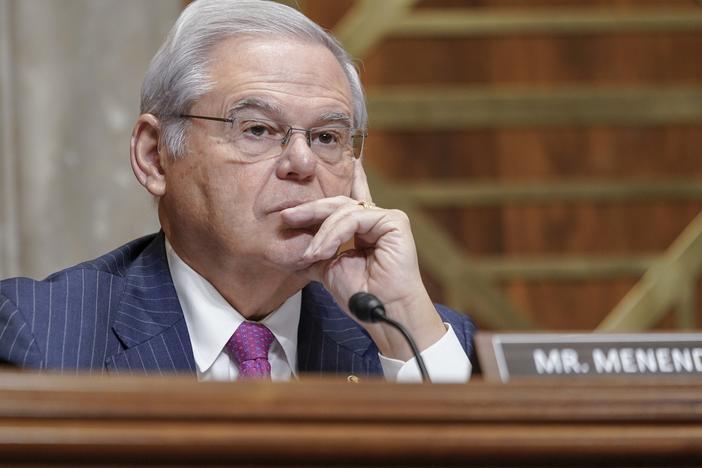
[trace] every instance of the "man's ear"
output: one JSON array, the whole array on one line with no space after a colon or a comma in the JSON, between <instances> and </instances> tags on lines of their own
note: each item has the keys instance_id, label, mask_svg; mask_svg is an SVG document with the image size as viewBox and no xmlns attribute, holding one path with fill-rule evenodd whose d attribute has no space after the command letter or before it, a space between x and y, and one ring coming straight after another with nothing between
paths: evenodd
<instances>
[{"instance_id":1,"label":"man's ear","mask_svg":"<svg viewBox=\"0 0 702 468\"><path fill-rule=\"evenodd\" d=\"M132 132L130 148L132 169L138 181L154 196L160 197L166 194L166 184L165 173L162 162L168 157L167 153L161 148L160 141L162 129L159 119L151 114L142 114L138 119Z\"/></svg>"}]
</instances>

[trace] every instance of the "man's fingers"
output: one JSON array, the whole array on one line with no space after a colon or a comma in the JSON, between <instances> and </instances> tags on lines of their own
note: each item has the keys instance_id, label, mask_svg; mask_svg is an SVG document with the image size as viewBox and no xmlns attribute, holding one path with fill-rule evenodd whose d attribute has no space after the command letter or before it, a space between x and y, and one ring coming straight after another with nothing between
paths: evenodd
<instances>
[{"instance_id":1,"label":"man's fingers","mask_svg":"<svg viewBox=\"0 0 702 468\"><path fill-rule=\"evenodd\" d=\"M330 197L312 201L281 211L281 215L285 224L291 227L296 228L320 224L331 215L346 205L357 205L359 201L363 201L372 203L372 199L365 172L363 168L360 160L354 160L354 174L351 191L351 198L343 196Z\"/></svg>"},{"instance_id":2,"label":"man's fingers","mask_svg":"<svg viewBox=\"0 0 702 468\"><path fill-rule=\"evenodd\" d=\"M353 181L351 191L351 198L360 201L372 202L372 198L368 184L367 178L360 159L354 159L354 170Z\"/></svg>"},{"instance_id":3,"label":"man's fingers","mask_svg":"<svg viewBox=\"0 0 702 468\"><path fill-rule=\"evenodd\" d=\"M349 215L354 212L364 210L356 201L340 208L324 220L311 241L306 253L311 254L319 250L320 246L326 246L325 250L334 249L329 255L322 255L316 259L328 258L334 255L341 245L353 238L359 226L353 224L354 217ZM340 228L338 223L347 219L347 223ZM333 235L335 237L330 240Z\"/></svg>"},{"instance_id":4,"label":"man's fingers","mask_svg":"<svg viewBox=\"0 0 702 468\"><path fill-rule=\"evenodd\" d=\"M313 261L323 260L333 257L343 243L356 236L365 243L373 245L384 235L393 228L392 221L389 217L386 210L368 210L357 206L336 213L324 222L310 243L307 250L303 256L306 260Z\"/></svg>"},{"instance_id":5,"label":"man's fingers","mask_svg":"<svg viewBox=\"0 0 702 468\"><path fill-rule=\"evenodd\" d=\"M346 205L353 205L357 203L348 197L341 196L326 198L312 201L281 211L281 215L287 226L294 227L303 227L315 224L319 224L337 210Z\"/></svg>"}]
</instances>

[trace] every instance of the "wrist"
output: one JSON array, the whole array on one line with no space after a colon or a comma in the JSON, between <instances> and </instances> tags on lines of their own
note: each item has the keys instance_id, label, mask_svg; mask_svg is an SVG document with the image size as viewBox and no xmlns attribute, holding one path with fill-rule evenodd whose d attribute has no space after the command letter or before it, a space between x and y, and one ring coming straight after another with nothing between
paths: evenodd
<instances>
[{"instance_id":1,"label":"wrist","mask_svg":"<svg viewBox=\"0 0 702 468\"><path fill-rule=\"evenodd\" d=\"M404 326L415 341L420 352L426 349L443 337L446 332L446 328L443 323L428 295L424 292L413 298L395 301L385 304L386 316ZM411 358L413 354L403 335L397 330L387 324L380 323L372 326L368 330L383 356L406 361Z\"/></svg>"}]
</instances>

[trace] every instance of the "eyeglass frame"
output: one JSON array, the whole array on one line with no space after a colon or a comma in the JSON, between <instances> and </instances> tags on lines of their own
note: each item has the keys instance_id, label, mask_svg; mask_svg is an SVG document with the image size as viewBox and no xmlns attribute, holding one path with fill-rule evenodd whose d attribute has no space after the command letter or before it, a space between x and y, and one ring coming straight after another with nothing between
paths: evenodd
<instances>
[{"instance_id":1,"label":"eyeglass frame","mask_svg":"<svg viewBox=\"0 0 702 468\"><path fill-rule=\"evenodd\" d=\"M304 132L306 141L309 148L312 148L311 135L312 130L326 127L323 126L319 127L314 127L306 129L302 128L297 128L290 125L281 123L282 122L270 121L288 127L284 137L280 141L281 147L284 148L288 143L294 132ZM228 118L208 116L193 114L184 114L178 114L178 118L199 119L204 120L215 121L233 124L238 118ZM353 150L353 144L351 145L352 151L351 151L353 159L360 159L363 153L365 143L365 139L368 135L367 132L357 128L349 127L352 131L361 133L349 135L353 139L358 137L362 138L358 156ZM266 121L269 119L257 119L262 121Z\"/></svg>"}]
</instances>

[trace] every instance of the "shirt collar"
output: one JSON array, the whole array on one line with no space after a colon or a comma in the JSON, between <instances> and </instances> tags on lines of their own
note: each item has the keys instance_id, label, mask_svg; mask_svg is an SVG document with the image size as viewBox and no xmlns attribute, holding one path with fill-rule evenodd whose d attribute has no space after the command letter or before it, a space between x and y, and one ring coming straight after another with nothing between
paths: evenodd
<instances>
[{"instance_id":1,"label":"shirt collar","mask_svg":"<svg viewBox=\"0 0 702 468\"><path fill-rule=\"evenodd\" d=\"M166 255L174 286L184 315L192 346L195 361L201 374L208 370L223 351L225 345L239 325L246 319L224 299L211 283L194 270L181 259L166 238ZM297 333L299 324L302 292L298 291L260 322L269 328L282 348L293 375L296 375Z\"/></svg>"}]
</instances>

